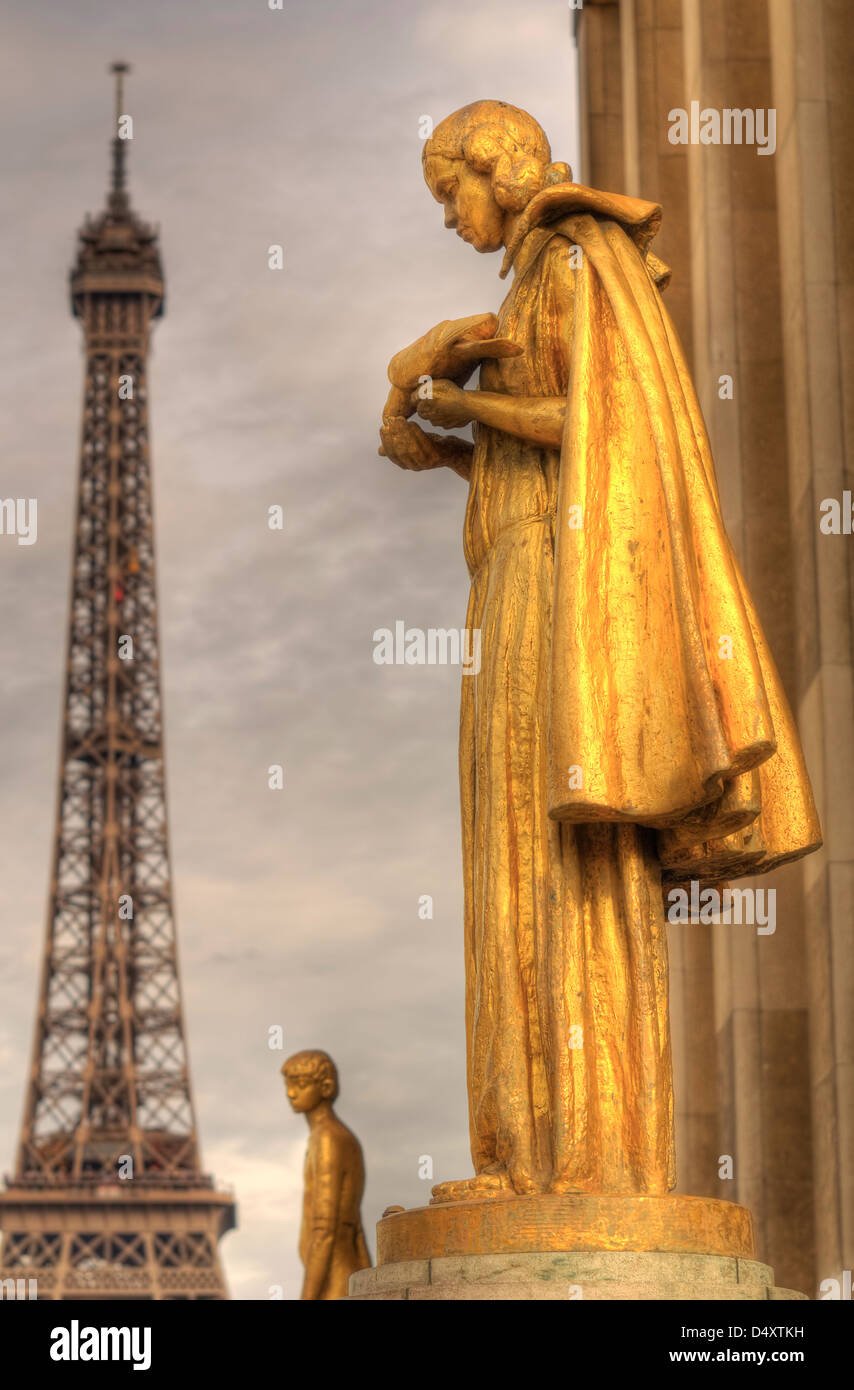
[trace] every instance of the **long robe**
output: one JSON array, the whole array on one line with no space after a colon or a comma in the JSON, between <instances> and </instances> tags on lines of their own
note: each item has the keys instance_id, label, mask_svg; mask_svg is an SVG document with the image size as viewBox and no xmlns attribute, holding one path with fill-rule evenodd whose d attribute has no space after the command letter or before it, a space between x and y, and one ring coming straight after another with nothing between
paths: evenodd
<instances>
[{"instance_id":1,"label":"long robe","mask_svg":"<svg viewBox=\"0 0 854 1390\"><path fill-rule=\"evenodd\" d=\"M466 1015L471 1145L476 1172L507 1171L516 1191L664 1192L674 1185L673 1105L663 888L696 877L709 884L733 873L760 872L817 847L818 825L794 724L721 522L712 460L687 368L658 289L665 271L648 250L661 212L654 206L565 184L534 199L507 254L516 276L499 314L499 334L521 344L524 355L482 365L480 389L524 396L568 397L563 450L547 449L478 424L463 541L472 582L467 624L481 631L481 672L463 677L460 752L465 901Z\"/></svg>"}]
</instances>

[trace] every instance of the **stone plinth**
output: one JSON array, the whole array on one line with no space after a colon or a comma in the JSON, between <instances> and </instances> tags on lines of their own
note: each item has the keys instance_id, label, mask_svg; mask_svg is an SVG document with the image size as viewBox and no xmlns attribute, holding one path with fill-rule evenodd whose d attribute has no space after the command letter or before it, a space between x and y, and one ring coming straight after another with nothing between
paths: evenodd
<instances>
[{"instance_id":1,"label":"stone plinth","mask_svg":"<svg viewBox=\"0 0 854 1390\"><path fill-rule=\"evenodd\" d=\"M716 1255L651 1252L552 1252L456 1256L397 1262L358 1272L350 1280L350 1301L424 1300L547 1301L585 1300L762 1301L770 1299L805 1299L805 1294L774 1287L772 1269L754 1260Z\"/></svg>"},{"instance_id":2,"label":"stone plinth","mask_svg":"<svg viewBox=\"0 0 854 1390\"><path fill-rule=\"evenodd\" d=\"M678 1194L636 1195L545 1194L430 1203L429 1207L391 1211L377 1225L377 1268L355 1273L350 1282L350 1299L360 1300L694 1300L805 1299L805 1294L775 1287L771 1268L756 1261L752 1220L748 1210L733 1203Z\"/></svg>"}]
</instances>

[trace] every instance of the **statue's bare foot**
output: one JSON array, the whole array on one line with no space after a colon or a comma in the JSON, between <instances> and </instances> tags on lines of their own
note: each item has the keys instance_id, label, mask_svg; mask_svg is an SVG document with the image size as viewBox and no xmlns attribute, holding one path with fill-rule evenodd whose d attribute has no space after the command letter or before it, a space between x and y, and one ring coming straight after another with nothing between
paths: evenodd
<instances>
[{"instance_id":1,"label":"statue's bare foot","mask_svg":"<svg viewBox=\"0 0 854 1390\"><path fill-rule=\"evenodd\" d=\"M502 1169L490 1172L483 1172L471 1178L440 1183L432 1188L431 1204L478 1199L497 1199L513 1194L514 1189L507 1171Z\"/></svg>"}]
</instances>

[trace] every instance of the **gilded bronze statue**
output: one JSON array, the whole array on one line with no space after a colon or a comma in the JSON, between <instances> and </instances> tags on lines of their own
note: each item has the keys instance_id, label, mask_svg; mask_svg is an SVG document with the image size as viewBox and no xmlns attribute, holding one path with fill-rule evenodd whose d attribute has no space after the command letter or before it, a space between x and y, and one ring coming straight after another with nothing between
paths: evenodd
<instances>
[{"instance_id":1,"label":"gilded bronze statue","mask_svg":"<svg viewBox=\"0 0 854 1390\"><path fill-rule=\"evenodd\" d=\"M423 147L424 177L450 228L478 253L503 251L501 274L514 276L499 312L441 323L391 360L380 452L406 470L448 466L469 482L463 541L471 580L467 625L481 631L482 669L462 681L460 764L464 875L467 1068L473 1177L435 1187L433 1203L539 1194L666 1194L676 1183L664 896L673 888L761 873L819 847L820 832L795 724L724 526L708 438L686 362L661 294L670 273L650 249L662 216L658 205L577 185L531 115L499 101L477 101L441 121ZM413 415L448 432L473 422L474 442L424 429ZM479 385L464 389L479 364Z\"/></svg>"},{"instance_id":2,"label":"gilded bronze statue","mask_svg":"<svg viewBox=\"0 0 854 1390\"><path fill-rule=\"evenodd\" d=\"M282 1067L288 1098L295 1113L305 1113L309 1129L309 1141L305 1158L303 1210L299 1252L305 1270L301 1297L303 1301L340 1299L347 1297L350 1275L371 1265L362 1226L361 1207L365 1178L363 1154L358 1139L332 1110L339 1091L338 1068L326 1052L306 1049L288 1058Z\"/></svg>"}]
</instances>

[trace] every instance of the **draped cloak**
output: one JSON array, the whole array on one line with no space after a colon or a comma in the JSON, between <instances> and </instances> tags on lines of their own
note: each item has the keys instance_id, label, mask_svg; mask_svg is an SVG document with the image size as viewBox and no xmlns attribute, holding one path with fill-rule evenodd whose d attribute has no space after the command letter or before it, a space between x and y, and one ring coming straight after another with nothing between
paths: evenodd
<instances>
[{"instance_id":1,"label":"draped cloak","mask_svg":"<svg viewBox=\"0 0 854 1390\"><path fill-rule=\"evenodd\" d=\"M697 879L708 885L733 875L760 872L818 846L819 831L797 731L724 529L706 432L683 355L658 289L667 272L648 250L661 213L652 205L565 183L538 194L522 216L504 262L517 272L498 319L498 333L522 345L523 356L482 365L480 387L522 397L567 395L566 425L560 451L477 424L464 541L472 581L467 626L481 631L482 670L462 680L460 763L465 903L467 1063L472 1154L477 1174L507 1174L515 1191L663 1192L674 1186L673 1107L663 889Z\"/></svg>"},{"instance_id":2,"label":"draped cloak","mask_svg":"<svg viewBox=\"0 0 854 1390\"><path fill-rule=\"evenodd\" d=\"M820 829L797 730L778 674L724 527L708 436L681 346L658 289L669 273L648 249L662 219L659 206L566 183L546 190L530 202L506 258L503 274L528 238L565 235L583 253L576 277L573 338L557 510L549 720L549 815L566 822L623 821L659 828L658 847L665 885L698 878L705 883L765 871L819 848Z\"/></svg>"}]
</instances>

